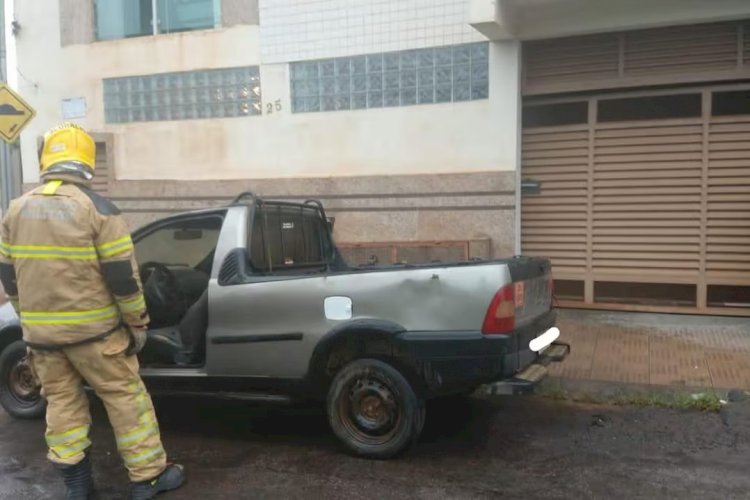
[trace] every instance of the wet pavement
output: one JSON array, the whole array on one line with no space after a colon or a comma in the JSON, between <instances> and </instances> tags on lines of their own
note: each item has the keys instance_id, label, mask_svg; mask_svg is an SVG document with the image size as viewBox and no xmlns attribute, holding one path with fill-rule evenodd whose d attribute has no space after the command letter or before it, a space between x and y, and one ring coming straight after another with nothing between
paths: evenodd
<instances>
[{"instance_id":1,"label":"wet pavement","mask_svg":"<svg viewBox=\"0 0 750 500\"><path fill-rule=\"evenodd\" d=\"M571 353L564 362L551 365L549 370L552 375L567 379L586 380L681 387L698 387L718 389L750 389L750 317L695 316L560 309L558 325L562 333L561 339L571 345Z\"/></svg>"},{"instance_id":2,"label":"wet pavement","mask_svg":"<svg viewBox=\"0 0 750 500\"><path fill-rule=\"evenodd\" d=\"M506 496L513 498L750 498L750 403L731 404L720 413L578 404L533 397L464 400L430 405L425 433L413 450L398 460L372 461L345 456L329 430L320 407L274 408L193 399L160 399L157 404L164 440L172 459L186 465L190 483L180 491L164 495L163 499L314 498L488 498ZM61 499L62 489L55 471L44 460L43 421L14 421L0 410L0 499ZM94 451L95 475L101 499L122 499L128 482L114 449L113 437L100 404L94 403Z\"/></svg>"}]
</instances>

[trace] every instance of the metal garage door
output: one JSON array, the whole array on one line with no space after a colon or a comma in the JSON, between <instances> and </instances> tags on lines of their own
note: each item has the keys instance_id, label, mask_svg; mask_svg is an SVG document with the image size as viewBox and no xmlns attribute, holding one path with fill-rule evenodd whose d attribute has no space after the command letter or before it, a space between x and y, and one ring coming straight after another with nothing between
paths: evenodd
<instances>
[{"instance_id":1,"label":"metal garage door","mask_svg":"<svg viewBox=\"0 0 750 500\"><path fill-rule=\"evenodd\" d=\"M614 307L624 309L750 315L750 85L722 86L683 87L656 91L592 93L583 97L536 97L525 100L522 157L522 177L540 183L538 194L526 193L522 199L522 249L525 254L552 256L559 298L562 306ZM735 40L734 64L741 68L746 60L736 52L743 45ZM726 45L712 37L704 52ZM543 85L554 86L554 80L545 80Z\"/></svg>"}]
</instances>

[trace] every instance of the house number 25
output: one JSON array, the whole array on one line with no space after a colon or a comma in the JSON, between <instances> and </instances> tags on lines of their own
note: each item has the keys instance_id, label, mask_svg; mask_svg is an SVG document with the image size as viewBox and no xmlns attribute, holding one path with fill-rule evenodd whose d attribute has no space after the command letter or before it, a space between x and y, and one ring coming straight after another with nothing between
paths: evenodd
<instances>
[{"instance_id":1,"label":"house number 25","mask_svg":"<svg viewBox=\"0 0 750 500\"><path fill-rule=\"evenodd\" d=\"M282 110L282 106L281 101L279 98L272 103L270 102L266 104L266 114L271 114L275 111L278 112Z\"/></svg>"}]
</instances>

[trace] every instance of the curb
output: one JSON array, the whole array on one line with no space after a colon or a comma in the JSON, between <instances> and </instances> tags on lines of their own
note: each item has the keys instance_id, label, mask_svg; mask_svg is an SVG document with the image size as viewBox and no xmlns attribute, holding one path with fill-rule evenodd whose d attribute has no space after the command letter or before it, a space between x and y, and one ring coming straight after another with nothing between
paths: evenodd
<instances>
[{"instance_id":1,"label":"curb","mask_svg":"<svg viewBox=\"0 0 750 500\"><path fill-rule=\"evenodd\" d=\"M626 396L648 395L653 396L691 396L697 394L713 396L722 399L727 399L730 392L737 391L737 389L700 386L672 385L658 385L609 381L604 381L566 378L560 377L548 377L539 384L535 393L542 395L546 393L561 391L566 394L572 399L581 398L597 398L608 399Z\"/></svg>"},{"instance_id":2,"label":"curb","mask_svg":"<svg viewBox=\"0 0 750 500\"><path fill-rule=\"evenodd\" d=\"M575 401L598 401L605 402L626 397L662 397L667 398L712 397L720 400L736 402L750 398L750 391L738 389L677 385L659 385L566 378L549 376L540 382L532 393L539 396ZM498 397L503 395L495 390L491 383L480 388L476 394L481 397Z\"/></svg>"}]
</instances>

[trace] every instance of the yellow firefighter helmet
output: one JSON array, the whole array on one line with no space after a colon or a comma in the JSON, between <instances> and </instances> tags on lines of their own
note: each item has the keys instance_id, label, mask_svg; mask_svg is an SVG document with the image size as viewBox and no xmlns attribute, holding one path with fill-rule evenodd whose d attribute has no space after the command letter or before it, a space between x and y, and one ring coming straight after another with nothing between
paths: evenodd
<instances>
[{"instance_id":1,"label":"yellow firefighter helmet","mask_svg":"<svg viewBox=\"0 0 750 500\"><path fill-rule=\"evenodd\" d=\"M73 123L66 122L49 130L44 136L40 154L40 172L43 176L56 166L65 166L69 170L78 167L83 167L90 176L95 168L95 154L96 148L94 139L81 127Z\"/></svg>"}]
</instances>

